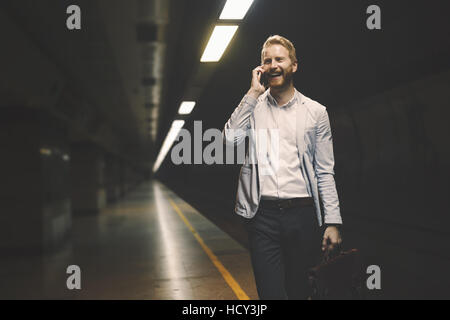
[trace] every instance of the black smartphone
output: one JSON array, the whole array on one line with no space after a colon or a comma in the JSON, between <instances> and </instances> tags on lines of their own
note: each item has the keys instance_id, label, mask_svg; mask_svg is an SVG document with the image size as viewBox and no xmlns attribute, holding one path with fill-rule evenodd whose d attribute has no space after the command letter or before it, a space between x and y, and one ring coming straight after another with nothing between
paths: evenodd
<instances>
[{"instance_id":1,"label":"black smartphone","mask_svg":"<svg viewBox=\"0 0 450 320\"><path fill-rule=\"evenodd\" d=\"M260 78L260 82L263 86L267 88L268 84L268 79L266 73L264 73L266 72L262 73Z\"/></svg>"}]
</instances>

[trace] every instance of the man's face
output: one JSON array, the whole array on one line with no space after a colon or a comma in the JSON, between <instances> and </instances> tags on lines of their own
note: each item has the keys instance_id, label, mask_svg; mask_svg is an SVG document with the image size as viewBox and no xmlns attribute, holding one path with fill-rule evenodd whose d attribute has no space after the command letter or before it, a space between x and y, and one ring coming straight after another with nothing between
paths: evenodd
<instances>
[{"instance_id":1,"label":"man's face","mask_svg":"<svg viewBox=\"0 0 450 320\"><path fill-rule=\"evenodd\" d=\"M272 88L282 88L287 86L291 83L292 79L292 75L297 71L297 63L295 62L293 63L289 57L289 52L283 45L275 44L265 48L263 55L263 62L262 67L264 68L268 81L268 86Z\"/></svg>"}]
</instances>

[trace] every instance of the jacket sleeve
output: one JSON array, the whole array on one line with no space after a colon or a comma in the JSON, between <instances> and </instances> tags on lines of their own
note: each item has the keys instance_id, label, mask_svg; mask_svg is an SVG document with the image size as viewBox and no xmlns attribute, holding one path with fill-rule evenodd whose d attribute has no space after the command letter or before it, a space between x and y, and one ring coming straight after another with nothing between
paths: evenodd
<instances>
[{"instance_id":1,"label":"jacket sleeve","mask_svg":"<svg viewBox=\"0 0 450 320\"><path fill-rule=\"evenodd\" d=\"M237 108L235 109L230 118L226 123L222 132L222 135L225 143L229 145L237 145L245 139L248 129L250 129L250 117L258 101L251 96L247 95L243 97L243 98Z\"/></svg>"},{"instance_id":2,"label":"jacket sleeve","mask_svg":"<svg viewBox=\"0 0 450 320\"><path fill-rule=\"evenodd\" d=\"M334 163L333 144L331 128L327 111L324 108L318 120L316 128L316 142L314 158L314 167L317 178L319 195L321 197L324 210L324 224L342 224L342 219L340 213L339 201L334 176Z\"/></svg>"}]
</instances>

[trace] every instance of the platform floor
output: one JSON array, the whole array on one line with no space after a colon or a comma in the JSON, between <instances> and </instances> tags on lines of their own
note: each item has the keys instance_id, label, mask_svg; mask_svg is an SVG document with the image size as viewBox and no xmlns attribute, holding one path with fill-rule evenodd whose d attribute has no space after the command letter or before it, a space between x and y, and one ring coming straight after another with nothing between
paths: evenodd
<instances>
[{"instance_id":1,"label":"platform floor","mask_svg":"<svg viewBox=\"0 0 450 320\"><path fill-rule=\"evenodd\" d=\"M257 295L248 251L219 228L162 184L156 181L151 181L140 186L119 202L104 209L99 215L72 218L73 230L70 243L58 253L39 257L17 257L2 261L0 268L0 277L2 281L0 292L0 299L257 299ZM66 281L69 276L66 272L68 265L78 265L81 271L81 290L67 290Z\"/></svg>"}]
</instances>

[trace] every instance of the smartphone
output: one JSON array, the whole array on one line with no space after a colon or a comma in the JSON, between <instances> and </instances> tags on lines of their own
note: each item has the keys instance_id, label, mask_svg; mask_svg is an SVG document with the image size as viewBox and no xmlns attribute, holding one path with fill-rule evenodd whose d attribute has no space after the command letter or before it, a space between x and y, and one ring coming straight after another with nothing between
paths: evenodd
<instances>
[{"instance_id":1,"label":"smartphone","mask_svg":"<svg viewBox=\"0 0 450 320\"><path fill-rule=\"evenodd\" d=\"M268 79L266 73L264 73L266 72L262 73L260 78L260 82L263 86L267 88L268 84Z\"/></svg>"}]
</instances>

